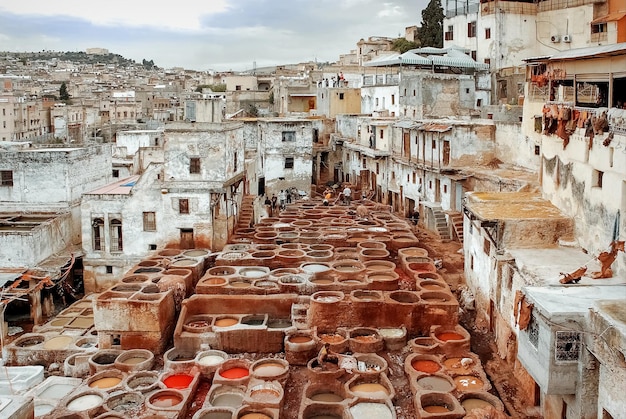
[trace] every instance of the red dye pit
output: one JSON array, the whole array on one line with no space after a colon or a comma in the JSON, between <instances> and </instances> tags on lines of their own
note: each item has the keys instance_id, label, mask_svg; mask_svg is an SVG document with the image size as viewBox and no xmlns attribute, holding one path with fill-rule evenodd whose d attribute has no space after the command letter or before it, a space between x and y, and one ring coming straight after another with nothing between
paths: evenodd
<instances>
[{"instance_id":1,"label":"red dye pit","mask_svg":"<svg viewBox=\"0 0 626 419\"><path fill-rule=\"evenodd\" d=\"M220 375L225 378L232 379L236 379L243 378L249 375L249 371L247 368L239 367L235 367L224 371L220 372Z\"/></svg>"},{"instance_id":2,"label":"red dye pit","mask_svg":"<svg viewBox=\"0 0 626 419\"><path fill-rule=\"evenodd\" d=\"M457 340L461 340L465 338L461 335L457 333L453 332L443 332L436 335L437 338L442 341Z\"/></svg>"},{"instance_id":3,"label":"red dye pit","mask_svg":"<svg viewBox=\"0 0 626 419\"><path fill-rule=\"evenodd\" d=\"M412 367L417 371L419 371L429 373L433 373L437 372L441 368L439 364L437 362L430 360L417 360L412 362Z\"/></svg>"},{"instance_id":4,"label":"red dye pit","mask_svg":"<svg viewBox=\"0 0 626 419\"><path fill-rule=\"evenodd\" d=\"M179 374L173 375L168 377L163 381L166 387L174 389L184 389L188 388L192 381L193 377L189 375L185 374Z\"/></svg>"}]
</instances>

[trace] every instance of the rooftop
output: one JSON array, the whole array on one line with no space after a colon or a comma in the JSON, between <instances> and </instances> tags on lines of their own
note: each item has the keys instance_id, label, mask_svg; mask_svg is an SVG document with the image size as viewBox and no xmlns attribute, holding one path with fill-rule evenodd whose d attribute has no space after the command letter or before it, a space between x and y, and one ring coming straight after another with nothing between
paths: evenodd
<instances>
[{"instance_id":1,"label":"rooftop","mask_svg":"<svg viewBox=\"0 0 626 419\"><path fill-rule=\"evenodd\" d=\"M476 217L482 220L513 220L550 219L554 220L567 218L568 217L549 201L542 198L540 194L529 192L469 192L466 194L467 200L466 206Z\"/></svg>"},{"instance_id":2,"label":"rooftop","mask_svg":"<svg viewBox=\"0 0 626 419\"><path fill-rule=\"evenodd\" d=\"M135 175L104 186L90 192L87 192L86 195L102 195L106 194L117 195L129 195L133 187L141 176Z\"/></svg>"}]
</instances>

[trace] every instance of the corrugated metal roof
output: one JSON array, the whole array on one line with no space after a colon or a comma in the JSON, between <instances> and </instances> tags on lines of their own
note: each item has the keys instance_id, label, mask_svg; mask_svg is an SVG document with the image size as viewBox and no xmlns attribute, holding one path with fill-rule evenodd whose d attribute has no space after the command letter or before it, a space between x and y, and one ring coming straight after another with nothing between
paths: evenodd
<instances>
[{"instance_id":1,"label":"corrugated metal roof","mask_svg":"<svg viewBox=\"0 0 626 419\"><path fill-rule=\"evenodd\" d=\"M394 124L394 127L410 129L416 128L420 126L420 124L414 121L410 120L402 120Z\"/></svg>"},{"instance_id":2,"label":"corrugated metal roof","mask_svg":"<svg viewBox=\"0 0 626 419\"><path fill-rule=\"evenodd\" d=\"M485 70L489 69L489 65L476 62L470 57L457 49L450 49L446 55L430 55L426 57L416 54L415 51L427 50L430 51L432 50L440 53L443 49L433 48L423 48L421 49L408 51L401 55L397 54L389 56L381 57L378 59L365 63L364 66L372 67L379 66L398 66L402 64L428 66L444 66L451 67L470 68L480 70Z\"/></svg>"},{"instance_id":3,"label":"corrugated metal roof","mask_svg":"<svg viewBox=\"0 0 626 419\"><path fill-rule=\"evenodd\" d=\"M558 52L552 55L549 60L551 61L560 60L574 59L586 57L592 57L598 55L617 55L626 54L626 42L616 44L599 46L587 47L574 49Z\"/></svg>"},{"instance_id":4,"label":"corrugated metal roof","mask_svg":"<svg viewBox=\"0 0 626 419\"><path fill-rule=\"evenodd\" d=\"M431 132L446 132L452 129L453 128L449 125L433 123L423 124L419 129L419 130Z\"/></svg>"},{"instance_id":5,"label":"corrugated metal roof","mask_svg":"<svg viewBox=\"0 0 626 419\"><path fill-rule=\"evenodd\" d=\"M97 195L106 194L129 195L133 187L136 183L140 176L136 175L119 181L114 183L109 184L87 193L88 194L95 194Z\"/></svg>"}]
</instances>

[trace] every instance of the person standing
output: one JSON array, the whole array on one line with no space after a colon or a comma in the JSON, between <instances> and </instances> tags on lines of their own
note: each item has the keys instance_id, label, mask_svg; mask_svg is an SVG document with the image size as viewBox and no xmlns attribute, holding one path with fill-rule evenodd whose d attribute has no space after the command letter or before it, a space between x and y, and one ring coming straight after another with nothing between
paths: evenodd
<instances>
[{"instance_id":1,"label":"person standing","mask_svg":"<svg viewBox=\"0 0 626 419\"><path fill-rule=\"evenodd\" d=\"M264 206L265 204L267 214L271 217L273 216L272 207L272 203L270 199L267 195L265 195Z\"/></svg>"},{"instance_id":2,"label":"person standing","mask_svg":"<svg viewBox=\"0 0 626 419\"><path fill-rule=\"evenodd\" d=\"M285 191L286 195L286 200L287 204L290 204L292 201L292 194L290 189L288 189Z\"/></svg>"},{"instance_id":3,"label":"person standing","mask_svg":"<svg viewBox=\"0 0 626 419\"><path fill-rule=\"evenodd\" d=\"M351 203L351 192L352 192L348 185L346 186L343 191L344 202L346 205L350 205Z\"/></svg>"},{"instance_id":4,"label":"person standing","mask_svg":"<svg viewBox=\"0 0 626 419\"><path fill-rule=\"evenodd\" d=\"M275 194L272 194L271 203L272 201L272 214L277 214L276 210L277 208L277 202L278 200Z\"/></svg>"},{"instance_id":5,"label":"person standing","mask_svg":"<svg viewBox=\"0 0 626 419\"><path fill-rule=\"evenodd\" d=\"M285 191L281 189L278 195L279 205L280 203L280 209L281 211L285 209L286 200L286 196Z\"/></svg>"}]
</instances>

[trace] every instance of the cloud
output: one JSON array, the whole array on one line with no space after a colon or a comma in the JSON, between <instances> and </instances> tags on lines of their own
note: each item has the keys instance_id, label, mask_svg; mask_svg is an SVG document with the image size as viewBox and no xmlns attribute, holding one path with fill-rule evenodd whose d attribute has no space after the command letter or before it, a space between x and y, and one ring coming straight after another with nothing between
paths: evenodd
<instances>
[{"instance_id":1,"label":"cloud","mask_svg":"<svg viewBox=\"0 0 626 419\"><path fill-rule=\"evenodd\" d=\"M421 20L421 10L429 0L388 0L384 3L376 0L179 0L174 7L161 7L156 2L111 0L103 7L95 11L76 0L64 0L60 2L46 2L39 0L23 0L0 5L0 27L5 37L0 36L0 50L17 51L38 51L43 50L80 51L90 47L101 47L139 62L143 59L153 59L158 66L167 67L181 66L189 69L242 70L251 68L254 61L259 66L293 63L312 60L325 61L336 61L340 55L354 50L359 39L371 36L402 37L406 26L418 25Z\"/></svg>"}]
</instances>

